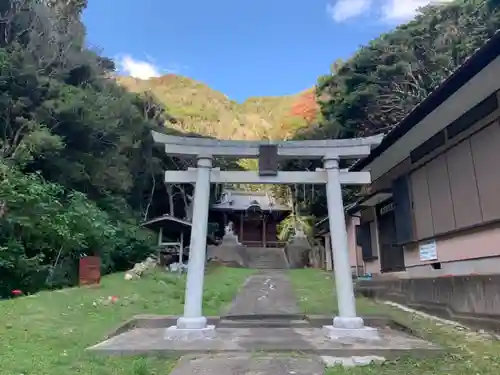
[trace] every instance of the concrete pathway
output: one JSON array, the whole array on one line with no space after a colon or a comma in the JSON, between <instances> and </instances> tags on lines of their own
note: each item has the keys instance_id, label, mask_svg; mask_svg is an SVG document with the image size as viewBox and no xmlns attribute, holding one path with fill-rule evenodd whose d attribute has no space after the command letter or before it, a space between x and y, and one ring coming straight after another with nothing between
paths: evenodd
<instances>
[{"instance_id":1,"label":"concrete pathway","mask_svg":"<svg viewBox=\"0 0 500 375\"><path fill-rule=\"evenodd\" d=\"M170 375L206 374L227 375L286 375L290 374L299 375L324 375L324 365L318 356L299 356L291 354L266 353L244 354L230 354L208 355L195 358L183 358ZM248 278L239 294L235 298L226 315L226 319L237 316L246 316L256 318L264 316L289 315L298 314L299 311L291 284L285 272L273 270L260 272ZM289 338L290 341L301 340L301 336L297 334Z\"/></svg>"},{"instance_id":2,"label":"concrete pathway","mask_svg":"<svg viewBox=\"0 0 500 375\"><path fill-rule=\"evenodd\" d=\"M231 305L227 313L228 316L241 315L252 315L256 316L269 315L284 315L299 314L300 311L297 305L292 286L288 277L285 271L277 270L266 270L252 276L247 279L242 288Z\"/></svg>"},{"instance_id":3,"label":"concrete pathway","mask_svg":"<svg viewBox=\"0 0 500 375\"><path fill-rule=\"evenodd\" d=\"M222 355L206 356L194 359L182 359L170 375L206 374L221 375L287 375L291 374L298 375L324 375L324 366L313 358L279 355L281 354L260 356L251 354L245 355L238 354L233 356Z\"/></svg>"}]
</instances>

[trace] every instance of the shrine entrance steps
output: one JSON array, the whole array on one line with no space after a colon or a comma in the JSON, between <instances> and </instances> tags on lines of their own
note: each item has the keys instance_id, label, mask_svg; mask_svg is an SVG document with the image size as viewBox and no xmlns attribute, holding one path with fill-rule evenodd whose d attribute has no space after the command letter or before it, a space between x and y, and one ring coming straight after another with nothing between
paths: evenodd
<instances>
[{"instance_id":1,"label":"shrine entrance steps","mask_svg":"<svg viewBox=\"0 0 500 375\"><path fill-rule=\"evenodd\" d=\"M280 248L249 247L245 249L248 257L247 260L248 268L259 269L288 269L289 267L287 259L285 253L284 249Z\"/></svg>"}]
</instances>

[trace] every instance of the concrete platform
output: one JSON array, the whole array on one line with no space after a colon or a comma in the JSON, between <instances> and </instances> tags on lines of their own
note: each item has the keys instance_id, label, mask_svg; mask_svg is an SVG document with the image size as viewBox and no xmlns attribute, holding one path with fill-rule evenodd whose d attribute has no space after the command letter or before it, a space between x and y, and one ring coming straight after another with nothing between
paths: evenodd
<instances>
[{"instance_id":1,"label":"concrete platform","mask_svg":"<svg viewBox=\"0 0 500 375\"><path fill-rule=\"evenodd\" d=\"M266 328L282 328L291 327L300 328L309 327L320 328L332 324L332 315L326 315L285 314L255 314L235 315L207 316L207 324L216 326L219 328ZM105 338L107 339L126 332L136 328L166 328L176 324L178 316L166 315L162 315L140 314L135 316L110 332ZM366 326L378 328L388 327L397 330L410 333L409 330L386 317L385 316L364 316L363 318Z\"/></svg>"},{"instance_id":2,"label":"concrete platform","mask_svg":"<svg viewBox=\"0 0 500 375\"><path fill-rule=\"evenodd\" d=\"M165 328L136 328L111 338L88 349L90 351L110 355L135 355L178 356L189 354L232 353L246 353L262 351L269 352L298 352L339 357L358 356L379 356L389 359L410 355L414 357L427 357L441 352L439 347L423 340L389 328L380 328L381 341L371 342L352 339L332 340L326 338L322 329L310 327L304 328L289 327L285 328L267 328L216 328L216 337L209 340L196 340L188 342L184 341L165 340Z\"/></svg>"},{"instance_id":3,"label":"concrete platform","mask_svg":"<svg viewBox=\"0 0 500 375\"><path fill-rule=\"evenodd\" d=\"M166 340L166 328L176 324L177 316L139 315L121 325L107 335L106 340L88 349L92 353L108 355L141 355L164 356L177 358L184 356L170 375L212 374L221 375L239 374L298 375L323 375L325 366L331 363L341 363L345 366L368 363L371 358L394 359L401 356L426 357L442 353L440 348L415 336L410 330L385 317L375 316L363 317L366 326L377 328L383 340L375 341L349 339L333 340L326 338L323 327L332 324L333 317L329 315L306 315L300 312L293 293L293 289L286 274L281 271L262 272L248 278L228 310L220 316L207 317L208 324L216 326L214 338L189 341L183 340Z\"/></svg>"}]
</instances>

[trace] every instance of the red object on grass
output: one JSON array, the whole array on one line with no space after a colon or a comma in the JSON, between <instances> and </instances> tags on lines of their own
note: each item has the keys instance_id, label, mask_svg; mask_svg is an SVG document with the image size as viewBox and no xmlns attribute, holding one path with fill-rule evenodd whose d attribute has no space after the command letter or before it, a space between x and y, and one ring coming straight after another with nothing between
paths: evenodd
<instances>
[{"instance_id":1,"label":"red object on grass","mask_svg":"<svg viewBox=\"0 0 500 375\"><path fill-rule=\"evenodd\" d=\"M12 294L15 296L19 296L23 294L23 292L21 290L17 289L13 290L12 289Z\"/></svg>"},{"instance_id":2,"label":"red object on grass","mask_svg":"<svg viewBox=\"0 0 500 375\"><path fill-rule=\"evenodd\" d=\"M97 285L100 283L101 275L100 269L101 261L99 257L95 256L87 256L80 259L79 266L79 276L80 286L89 285Z\"/></svg>"}]
</instances>

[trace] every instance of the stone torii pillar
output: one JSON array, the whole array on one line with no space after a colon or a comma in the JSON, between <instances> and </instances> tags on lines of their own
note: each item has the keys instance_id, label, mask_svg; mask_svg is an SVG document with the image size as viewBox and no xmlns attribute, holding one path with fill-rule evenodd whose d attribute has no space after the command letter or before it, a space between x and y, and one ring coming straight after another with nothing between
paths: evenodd
<instances>
[{"instance_id":1,"label":"stone torii pillar","mask_svg":"<svg viewBox=\"0 0 500 375\"><path fill-rule=\"evenodd\" d=\"M210 338L215 336L215 327L207 324L207 320L202 314L203 291L206 256L207 240L207 231L210 197L211 172L213 159L211 155L207 154L197 155L197 164L195 182L195 188L193 204L193 214L187 277L185 293L184 314L177 319L176 326L168 327L166 331L166 338L169 339L185 338L194 339Z\"/></svg>"},{"instance_id":2,"label":"stone torii pillar","mask_svg":"<svg viewBox=\"0 0 500 375\"><path fill-rule=\"evenodd\" d=\"M324 236L325 240L325 267L327 271L332 271L333 269L332 249L330 237L330 233L328 233Z\"/></svg>"},{"instance_id":3,"label":"stone torii pillar","mask_svg":"<svg viewBox=\"0 0 500 375\"><path fill-rule=\"evenodd\" d=\"M201 155L197 157L197 173L195 186L192 225L187 280L185 292L184 315L177 320L176 328L186 330L203 330L207 329L207 321L202 312L203 290L207 241L207 228L209 208L210 188L210 177L212 165L212 157L208 155ZM213 327L208 327L209 330L213 330Z\"/></svg>"},{"instance_id":4,"label":"stone torii pillar","mask_svg":"<svg viewBox=\"0 0 500 375\"><path fill-rule=\"evenodd\" d=\"M333 318L333 325L324 327L325 334L329 337L333 339L344 337L353 337L367 339L378 339L378 332L376 329L364 326L364 320L356 315L356 304L348 251L348 244L343 202L340 179L339 162L338 156L326 156L323 160L325 169L327 173L327 182L326 187L329 224L331 243L331 248L326 251L332 251L339 315Z\"/></svg>"}]
</instances>

